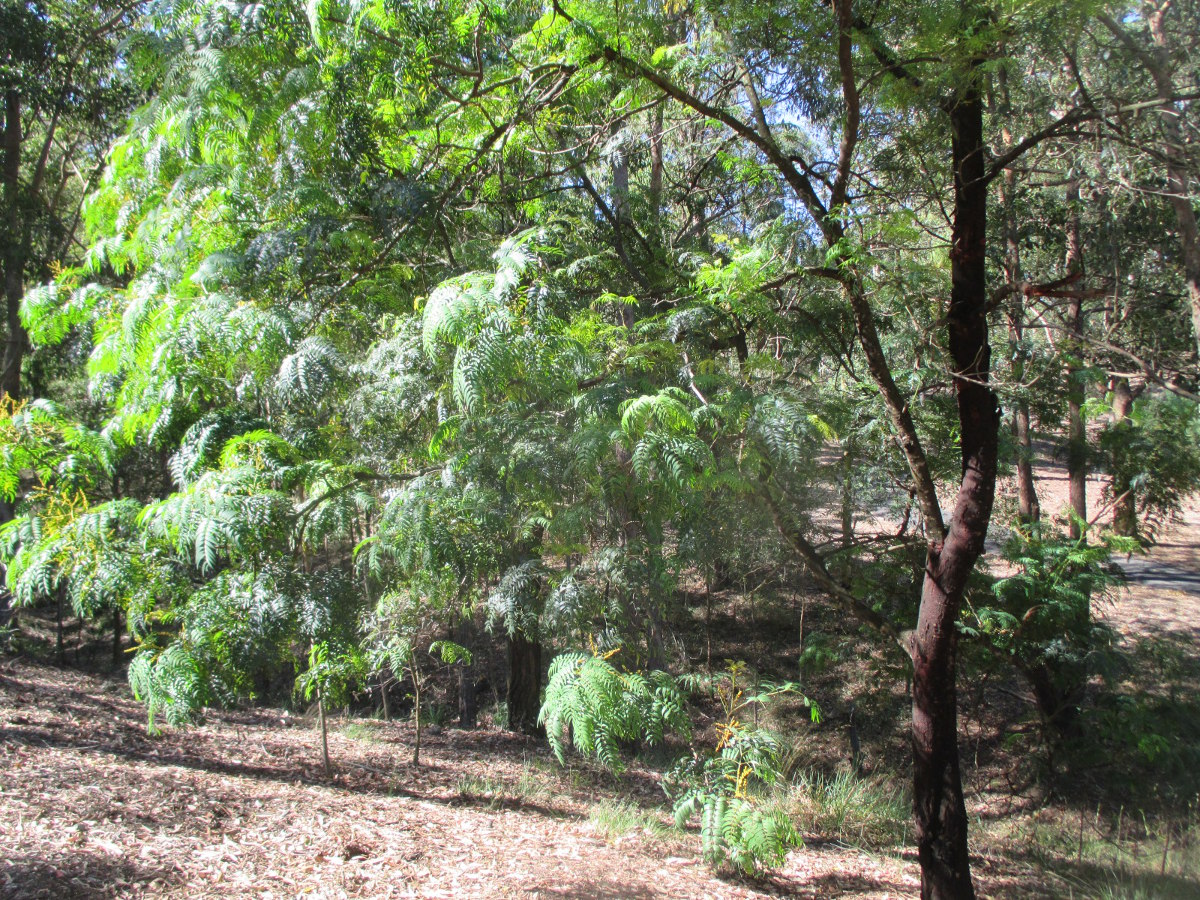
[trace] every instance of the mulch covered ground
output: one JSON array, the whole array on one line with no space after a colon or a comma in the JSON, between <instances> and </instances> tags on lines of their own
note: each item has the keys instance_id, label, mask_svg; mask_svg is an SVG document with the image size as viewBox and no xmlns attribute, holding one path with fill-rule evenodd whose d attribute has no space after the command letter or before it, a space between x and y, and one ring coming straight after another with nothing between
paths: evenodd
<instances>
[{"instance_id":1,"label":"mulch covered ground","mask_svg":"<svg viewBox=\"0 0 1200 900\"><path fill-rule=\"evenodd\" d=\"M767 882L718 879L697 859L697 837L635 833L606 840L588 819L592 804L618 794L651 808L661 797L649 773L634 771L617 782L588 768L561 771L537 742L497 731L440 730L424 736L422 765L411 766L411 731L406 724L364 723L329 740L337 771L330 782L323 778L312 724L273 712L213 714L205 725L149 737L143 712L124 684L22 661L0 665L0 895L11 898L140 897L406 897L749 898L774 896L887 898L912 895L918 883L915 863L818 844L794 854L787 867Z\"/></svg>"}]
</instances>

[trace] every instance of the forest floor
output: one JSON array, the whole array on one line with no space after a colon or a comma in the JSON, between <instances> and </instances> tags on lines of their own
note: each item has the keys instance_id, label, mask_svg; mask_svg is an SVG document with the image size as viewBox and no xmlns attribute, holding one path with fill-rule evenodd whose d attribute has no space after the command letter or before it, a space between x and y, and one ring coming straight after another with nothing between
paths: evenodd
<instances>
[{"instance_id":1,"label":"forest floor","mask_svg":"<svg viewBox=\"0 0 1200 900\"><path fill-rule=\"evenodd\" d=\"M495 729L430 728L423 737L421 765L413 765L410 724L334 716L329 740L335 775L324 778L313 719L267 709L212 713L198 726L148 735L144 712L119 674L84 674L23 657L0 660L0 898L229 897L834 898L914 897L920 881L914 852L902 838L863 842L855 810L830 810L799 823L806 842L783 866L761 880L714 874L700 861L698 834L672 825L652 762L637 761L618 779L579 759L563 769L541 742ZM963 750L976 880L983 897L1172 898L1200 897L1200 838L1196 799L1160 803L1164 785L1137 782L1122 794L1098 774L1049 791L1032 780L1027 728L1003 704L1020 704L1014 686L1000 686L981 700L964 697ZM1200 652L1200 597L1170 574L1200 572L1200 504L1191 502L1182 521L1167 530L1128 588L1101 611L1133 647L1148 641L1156 655L1125 678L1144 698L1195 689ZM865 700L859 707L870 785L904 791L904 722L864 720ZM836 768L850 720L835 687L852 681L835 668L813 691L827 709L826 722L812 728L808 766ZM737 641L734 623L745 618L744 598L724 598L722 641ZM819 628L823 616L813 600L809 628ZM749 615L770 616L769 608L751 606ZM752 643L739 647L745 657L758 652ZM722 644L713 658L732 652Z\"/></svg>"}]
</instances>

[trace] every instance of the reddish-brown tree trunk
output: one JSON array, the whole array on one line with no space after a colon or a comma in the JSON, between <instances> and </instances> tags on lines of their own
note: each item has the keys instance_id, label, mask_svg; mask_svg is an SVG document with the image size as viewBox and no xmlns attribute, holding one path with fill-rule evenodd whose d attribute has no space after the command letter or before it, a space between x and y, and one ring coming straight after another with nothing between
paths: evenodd
<instances>
[{"instance_id":1,"label":"reddish-brown tree trunk","mask_svg":"<svg viewBox=\"0 0 1200 900\"><path fill-rule=\"evenodd\" d=\"M961 433L962 479L944 542L933 541L929 547L917 629L912 639L913 691L914 814L922 876L921 896L927 900L971 900L975 896L970 874L966 816L958 754L956 678L957 636L956 626L968 577L983 549L994 498L998 452L999 410L996 395L988 384L990 360L987 323L986 256L987 192L982 106L976 86L966 85L947 109L951 123L954 194L951 259L952 287L947 323Z\"/></svg>"}]
</instances>

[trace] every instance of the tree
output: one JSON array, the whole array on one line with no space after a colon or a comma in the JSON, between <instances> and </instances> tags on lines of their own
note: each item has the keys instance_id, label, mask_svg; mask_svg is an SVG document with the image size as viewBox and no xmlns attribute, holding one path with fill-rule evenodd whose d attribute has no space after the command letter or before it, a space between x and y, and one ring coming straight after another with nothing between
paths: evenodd
<instances>
[{"instance_id":1,"label":"tree","mask_svg":"<svg viewBox=\"0 0 1200 900\"><path fill-rule=\"evenodd\" d=\"M0 389L16 400L22 396L21 369L28 347L28 335L19 315L28 282L52 278L56 268L79 256L79 228L84 197L94 187L103 167L103 156L137 95L137 86L125 79L118 64L120 42L134 29L142 3L69 3L62 7L6 0L1 12L5 38L0 83L4 96L3 220L5 224L3 258L7 332Z\"/></svg>"},{"instance_id":2,"label":"tree","mask_svg":"<svg viewBox=\"0 0 1200 900\"><path fill-rule=\"evenodd\" d=\"M1196 97L1180 87L1176 79L1186 81L1186 64L1195 57L1197 11L1192 3L1169 2L1161 4L1145 4L1123 21L1103 12L1098 19L1110 33L1121 49L1136 61L1138 74L1152 82L1155 102L1130 111L1138 125L1149 126L1154 141L1148 147L1165 170L1165 193L1176 218L1183 272L1191 314L1193 337L1200 357L1200 234L1195 209L1197 175L1192 148L1195 144L1194 126L1187 114ZM1115 129L1122 138L1129 138L1119 111ZM1151 108L1156 114L1148 121L1145 111Z\"/></svg>"}]
</instances>

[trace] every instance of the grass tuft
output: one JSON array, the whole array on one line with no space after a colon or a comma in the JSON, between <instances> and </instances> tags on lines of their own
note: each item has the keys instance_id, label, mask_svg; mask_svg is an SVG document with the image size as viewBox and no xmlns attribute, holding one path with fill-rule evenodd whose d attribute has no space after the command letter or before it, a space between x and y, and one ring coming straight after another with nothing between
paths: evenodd
<instances>
[{"instance_id":1,"label":"grass tuft","mask_svg":"<svg viewBox=\"0 0 1200 900\"><path fill-rule=\"evenodd\" d=\"M880 777L861 778L846 770L830 777L809 770L799 774L793 782L786 801L786 807L797 823L801 830L835 839L850 845L868 848L891 847L905 842L911 815L911 807L904 793L892 783Z\"/></svg>"},{"instance_id":2,"label":"grass tuft","mask_svg":"<svg viewBox=\"0 0 1200 900\"><path fill-rule=\"evenodd\" d=\"M589 820L599 835L610 841L629 833L642 833L657 837L665 836L668 830L653 813L627 800L606 800L593 804L589 811Z\"/></svg>"}]
</instances>

